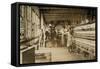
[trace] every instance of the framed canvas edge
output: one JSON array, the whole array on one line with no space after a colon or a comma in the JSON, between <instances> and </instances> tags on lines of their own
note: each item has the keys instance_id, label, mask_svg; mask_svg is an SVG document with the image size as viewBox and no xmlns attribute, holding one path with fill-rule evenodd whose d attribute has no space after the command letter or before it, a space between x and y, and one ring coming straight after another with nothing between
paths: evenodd
<instances>
[{"instance_id":1,"label":"framed canvas edge","mask_svg":"<svg viewBox=\"0 0 100 69\"><path fill-rule=\"evenodd\" d=\"M16 3L12 3L11 6L14 5L16 6L16 13L15 11L16 16L15 14L16 17L13 17L12 16L14 14L11 13L11 21L12 21L11 24L12 26L11 26L11 30L14 28L12 27L13 26L15 27L14 31L15 29L16 33L11 32L11 34L16 36L16 40L14 40L15 44L14 43L15 47L12 48L12 46L11 44L11 53L14 52L14 54L17 54L15 56L17 57L14 59L14 57L12 58L11 59L11 65L18 67L29 66L35 66L39 65L37 66L42 65L48 65L63 64L67 64L72 63L70 64L77 63L84 63L97 62L98 60L97 56L98 57L97 53L98 54L97 52L98 50L97 46L98 48L98 7L88 6L79 6L75 5L77 6L71 5L67 5L53 4L38 3L34 3L22 2L14 2ZM95 51L96 55L96 59L92 60L80 60L76 61L78 60L74 61L65 61L61 62L63 61L59 62L52 62L42 63L38 63L24 64L20 64L20 48L19 44L20 46L20 41L19 36L20 38L19 34L20 30L20 25L19 14L20 10L19 9L20 5L24 5L35 6L45 6L60 7L67 7L82 8L95 8L96 10L96 14L97 12L96 17L96 29L95 30L96 34L95 32L96 38L96 46ZM12 25L12 24L12 22L15 22L15 25ZM12 19L13 18L15 19L15 21L13 20ZM12 57L13 54L11 54L11 56ZM10 37L13 38L13 36ZM13 48L14 48L14 50L12 50ZM13 60L15 60L14 63ZM11 42L12 43L12 39Z\"/></svg>"}]
</instances>

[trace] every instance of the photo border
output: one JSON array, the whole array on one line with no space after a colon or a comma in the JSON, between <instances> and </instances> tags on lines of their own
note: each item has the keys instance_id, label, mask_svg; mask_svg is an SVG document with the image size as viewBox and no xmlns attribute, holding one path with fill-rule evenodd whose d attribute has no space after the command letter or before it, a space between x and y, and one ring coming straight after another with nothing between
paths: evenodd
<instances>
[{"instance_id":1,"label":"photo border","mask_svg":"<svg viewBox=\"0 0 100 69\"><path fill-rule=\"evenodd\" d=\"M16 2L17 6L17 18L16 22L17 20L16 25L17 29L16 32L16 36L17 40L16 38L17 44L16 45L17 53L17 57L16 55L17 59L17 63L16 61L18 67L19 66L32 66L36 65L34 66L39 65L49 65L62 64L67 64L72 63L70 64L75 63L79 63L92 62L97 62L98 61L97 50L98 52L97 48L98 44L97 46L98 41L97 43L98 38L97 40L98 36L97 33L98 35L97 31L98 33L98 29L97 25L98 27L97 23L98 25L97 19L98 21L98 15L97 17L98 13L97 15L98 8L96 7L85 6L81 6L67 5L62 5L54 4L50 4L36 3L30 3L20 2ZM96 9L96 17L95 30L95 39L96 37L95 44L95 51L96 57L95 55L96 59L92 60L83 60L69 61L63 61L55 62L57 61L53 62L49 62L39 63L32 63L24 64L20 64L20 7L21 5L30 6L38 6L51 7L56 7L69 8L92 8Z\"/></svg>"}]
</instances>

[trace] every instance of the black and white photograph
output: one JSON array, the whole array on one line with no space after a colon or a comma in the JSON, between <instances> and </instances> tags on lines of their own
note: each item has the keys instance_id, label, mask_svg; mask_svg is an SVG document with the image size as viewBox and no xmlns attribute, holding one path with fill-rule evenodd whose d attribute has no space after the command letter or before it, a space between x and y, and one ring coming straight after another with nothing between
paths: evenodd
<instances>
[{"instance_id":1,"label":"black and white photograph","mask_svg":"<svg viewBox=\"0 0 100 69\"><path fill-rule=\"evenodd\" d=\"M38 63L58 62L70 61L91 60L95 60L96 58L96 54L95 50L96 46L96 25L96 9L94 8L83 8L77 7L79 8L67 7L61 7L43 6L36 6L20 5L20 64Z\"/></svg>"}]
</instances>

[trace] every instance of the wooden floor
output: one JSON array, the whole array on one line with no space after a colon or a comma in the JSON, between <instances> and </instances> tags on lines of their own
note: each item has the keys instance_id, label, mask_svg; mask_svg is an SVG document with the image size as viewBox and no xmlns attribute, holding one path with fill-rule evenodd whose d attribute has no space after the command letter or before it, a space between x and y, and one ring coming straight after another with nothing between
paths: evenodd
<instances>
[{"instance_id":1,"label":"wooden floor","mask_svg":"<svg viewBox=\"0 0 100 69\"><path fill-rule=\"evenodd\" d=\"M52 62L65 61L70 61L83 60L89 60L89 58L83 56L83 54L73 53L68 52L68 50L66 46L62 46L61 42L61 40L58 44L57 41L56 41L50 40L52 41L48 41L46 44L46 47L40 47L39 50L35 50L35 53L51 53L51 60L50 61L40 60L36 61L39 62Z\"/></svg>"},{"instance_id":2,"label":"wooden floor","mask_svg":"<svg viewBox=\"0 0 100 69\"><path fill-rule=\"evenodd\" d=\"M51 62L64 61L69 61L82 60L87 60L87 58L86 58L80 54L73 53L69 53L66 47L52 47L50 48L41 48L40 50L36 50L35 53L51 53L51 61L47 61L39 60L36 62Z\"/></svg>"}]
</instances>

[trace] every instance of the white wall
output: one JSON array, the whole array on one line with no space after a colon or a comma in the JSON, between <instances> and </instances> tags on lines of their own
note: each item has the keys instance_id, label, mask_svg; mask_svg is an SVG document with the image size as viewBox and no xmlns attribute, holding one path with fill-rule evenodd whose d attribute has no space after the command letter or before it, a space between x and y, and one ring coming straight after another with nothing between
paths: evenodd
<instances>
[{"instance_id":1,"label":"white wall","mask_svg":"<svg viewBox=\"0 0 100 69\"><path fill-rule=\"evenodd\" d=\"M11 56L10 51L11 45L10 41L11 43L10 39L11 41L11 36L10 32L11 34L11 28L10 30L11 26L11 8L10 4L17 1L22 1L41 3L47 3L58 4L73 5L81 5L86 6L84 5L89 6L96 6L98 7L98 11L100 12L100 5L99 7L100 3L100 0L1 0L0 3L0 69L17 69L16 67L10 65L10 57L11 59L10 54ZM33 69L33 68L36 69L48 69L46 68L51 69L88 69L86 68L91 69L99 69L100 65L99 66L100 58L100 53L99 56L99 62L90 63L86 63L70 64L54 65L41 66L37 66L33 67L34 66L28 67L22 67L18 69ZM98 48L98 52L100 52L100 46L99 48L100 43L99 42ZM98 15L98 19L100 18L100 14L99 12ZM100 30L100 23L99 25L100 20L97 21L99 21L98 24ZM100 35L100 32L98 32L98 35ZM100 37L100 36L98 37L99 39Z\"/></svg>"}]
</instances>

